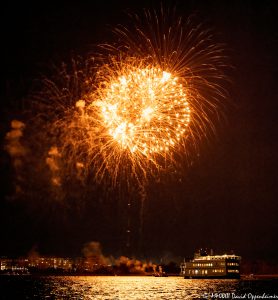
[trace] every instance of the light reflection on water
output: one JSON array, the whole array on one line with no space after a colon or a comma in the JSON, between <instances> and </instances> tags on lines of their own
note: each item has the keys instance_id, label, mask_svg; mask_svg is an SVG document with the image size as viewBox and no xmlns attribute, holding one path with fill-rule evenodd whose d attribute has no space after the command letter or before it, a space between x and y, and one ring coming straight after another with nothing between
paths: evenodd
<instances>
[{"instance_id":1,"label":"light reflection on water","mask_svg":"<svg viewBox=\"0 0 278 300\"><path fill-rule=\"evenodd\" d=\"M77 294L84 297L84 299L185 299L200 298L201 295L210 291L215 290L223 289L223 291L234 290L232 286L237 283L234 281L221 281L201 280L203 281L186 280L180 277L172 278L142 277L80 277L77 281L76 278L71 278L71 289ZM57 287L57 291L59 294L59 287Z\"/></svg>"},{"instance_id":2,"label":"light reflection on water","mask_svg":"<svg viewBox=\"0 0 278 300\"><path fill-rule=\"evenodd\" d=\"M17 281L18 276L7 276L6 281L10 287L6 292L8 296L0 299L78 299L117 300L136 299L140 300L147 299L206 299L204 294L216 292L236 292L239 282L236 280L191 280L180 277L143 277L131 276L127 277L123 276L104 276L88 277L84 276L76 277L38 277L26 276Z\"/></svg>"}]
</instances>

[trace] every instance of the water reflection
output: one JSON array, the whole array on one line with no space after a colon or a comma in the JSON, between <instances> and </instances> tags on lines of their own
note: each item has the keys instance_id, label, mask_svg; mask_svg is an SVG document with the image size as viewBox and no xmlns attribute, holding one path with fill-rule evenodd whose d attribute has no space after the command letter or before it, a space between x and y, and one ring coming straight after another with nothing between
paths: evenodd
<instances>
[{"instance_id":1,"label":"water reflection","mask_svg":"<svg viewBox=\"0 0 278 300\"><path fill-rule=\"evenodd\" d=\"M161 278L153 277L49 277L44 279L44 289L38 288L35 294L42 297L48 296L57 299L69 298L72 299L129 299L133 300L152 299L207 299L212 292L236 292L238 285L238 280L186 280L180 277Z\"/></svg>"},{"instance_id":2,"label":"water reflection","mask_svg":"<svg viewBox=\"0 0 278 300\"><path fill-rule=\"evenodd\" d=\"M64 299L85 300L89 299L106 300L126 300L163 299L167 300L194 299L235 299L232 295L243 296L246 294L245 299L249 299L247 295L262 295L265 293L269 295L278 295L278 281L274 279L272 280L255 280L251 281L227 280L191 280L180 277L124 277L120 276L86 277L85 276L77 277L31 276L0 276L0 300L13 299ZM219 297L213 293L222 293L229 293L229 294Z\"/></svg>"}]
</instances>

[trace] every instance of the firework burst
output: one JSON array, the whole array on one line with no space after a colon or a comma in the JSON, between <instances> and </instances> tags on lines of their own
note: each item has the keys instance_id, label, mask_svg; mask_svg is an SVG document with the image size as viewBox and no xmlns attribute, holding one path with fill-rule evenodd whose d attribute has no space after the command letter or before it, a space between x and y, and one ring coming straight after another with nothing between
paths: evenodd
<instances>
[{"instance_id":1,"label":"firework burst","mask_svg":"<svg viewBox=\"0 0 278 300\"><path fill-rule=\"evenodd\" d=\"M118 44L103 44L101 54L85 61L86 68L75 63L72 72L62 72L62 85L48 80L46 85L47 91L43 97L50 102L42 101L45 111L52 111L53 117L49 123L55 140L52 144L59 150L64 161L74 174L93 174L97 180L110 179L114 185L134 177L141 184L148 177L177 164L180 156L185 157L197 146L199 140L214 128L211 116L217 112L217 108L225 96L225 92L221 85L224 79L225 60L221 45L214 43L210 32L201 30L201 26L195 26L172 13L161 10L159 14L147 12L142 16L133 16L133 24L128 28L120 26L115 29Z\"/></svg>"}]
</instances>

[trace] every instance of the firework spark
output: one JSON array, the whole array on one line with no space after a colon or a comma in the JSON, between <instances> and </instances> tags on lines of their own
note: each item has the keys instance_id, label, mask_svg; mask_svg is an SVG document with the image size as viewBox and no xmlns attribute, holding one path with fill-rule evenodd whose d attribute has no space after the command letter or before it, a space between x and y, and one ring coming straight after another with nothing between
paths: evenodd
<instances>
[{"instance_id":1,"label":"firework spark","mask_svg":"<svg viewBox=\"0 0 278 300\"><path fill-rule=\"evenodd\" d=\"M214 43L211 34L207 31L202 31L200 26L195 27L172 14L162 10L159 14L147 12L143 16L135 16L134 28L117 27L115 30L119 44L102 45L103 52L97 58L86 60L84 68L75 63L72 73L66 72L59 74L66 81L60 85L48 80L46 85L47 91L45 95L50 102L44 101L43 107L50 107L53 117L49 123L56 140L52 143L58 147L60 156L75 174L93 174L98 181L108 177L114 185L133 176L140 184L149 176L170 166L177 165L179 160L177 156L187 156L202 137L213 128L212 115L216 113L221 99L226 95L221 83L225 77L222 72L225 68L222 46Z\"/></svg>"},{"instance_id":2,"label":"firework spark","mask_svg":"<svg viewBox=\"0 0 278 300\"><path fill-rule=\"evenodd\" d=\"M108 133L119 145L122 151L126 150L132 153L139 152L139 156L148 156L153 153L159 153L168 151L180 140L180 136L183 135L189 122L189 113L190 111L183 86L178 81L177 77L173 78L171 74L151 66L142 68L134 67L129 65L117 78L111 77L106 87L97 90L96 101L95 105L100 107L99 116L107 129Z\"/></svg>"},{"instance_id":3,"label":"firework spark","mask_svg":"<svg viewBox=\"0 0 278 300\"><path fill-rule=\"evenodd\" d=\"M91 144L96 144L96 155L104 152L106 165L116 158L118 163L112 165L113 170L119 170L123 158L127 159L132 162L135 167L145 167L142 161L147 160L148 164L152 164L158 167L158 157L164 157L175 148L181 139L185 136L190 120L190 108L187 99L186 90L178 78L154 65L143 64L139 59L129 59L116 65L105 67L101 74L101 79L95 91L88 95L86 101L79 101L75 104L81 111L79 123L81 131L85 128ZM103 71L106 76L103 80Z\"/></svg>"}]
</instances>

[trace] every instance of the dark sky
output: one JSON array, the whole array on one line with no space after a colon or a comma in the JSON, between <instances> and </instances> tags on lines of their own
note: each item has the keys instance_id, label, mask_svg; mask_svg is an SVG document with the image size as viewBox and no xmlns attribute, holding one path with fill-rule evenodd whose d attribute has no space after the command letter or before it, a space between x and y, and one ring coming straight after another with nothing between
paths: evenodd
<instances>
[{"instance_id":1,"label":"dark sky","mask_svg":"<svg viewBox=\"0 0 278 300\"><path fill-rule=\"evenodd\" d=\"M227 121L216 124L217 136L201 146L199 159L195 160L192 166L184 169L181 181L172 176L147 187L147 198L144 204L144 220L141 234L139 227L140 208L138 195L131 197L134 203L131 212L131 252L139 256L160 258L166 256L190 257L195 249L201 247L213 248L219 252L232 250L246 258L268 260L278 263L278 249L277 160L278 144L277 140L278 82L278 21L276 1L219 1L188 1L177 2L178 13L185 17L194 14L214 28L226 45L234 69L231 73L230 95L225 113ZM91 241L100 241L106 254L118 255L124 252L126 237L124 230L127 217L123 202L113 192L107 193L105 187L97 187L82 197L83 207L76 208L69 200L58 206L53 206L50 199L40 198L22 202L10 199L13 192L13 171L7 154L3 149L5 133L9 130L9 122L14 118L20 119L20 99L26 97L34 79L50 61L62 61L72 53L84 54L90 50L92 45L104 41L109 34L109 27L125 22L124 14L126 10L135 11L143 7L157 7L160 1L78 1L74 4L68 3L53 4L40 1L30 4L26 1L21 4L11 1L6 5L1 4L1 142L0 255L24 255L34 246L43 254L78 255L84 243Z\"/></svg>"}]
</instances>

